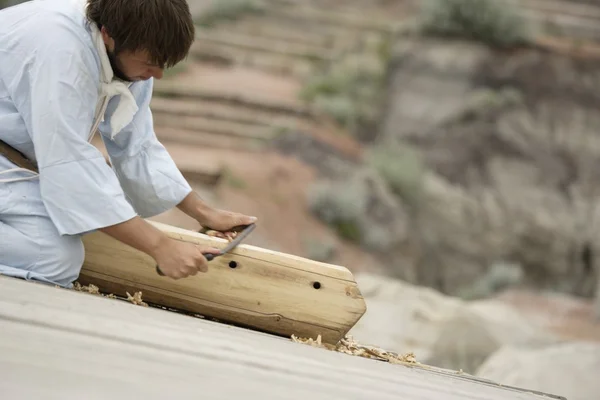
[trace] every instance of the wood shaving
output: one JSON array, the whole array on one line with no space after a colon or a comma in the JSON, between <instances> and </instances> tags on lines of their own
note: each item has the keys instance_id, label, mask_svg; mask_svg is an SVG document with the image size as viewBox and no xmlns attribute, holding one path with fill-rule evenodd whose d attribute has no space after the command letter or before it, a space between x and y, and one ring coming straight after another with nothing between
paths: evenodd
<instances>
[{"instance_id":1,"label":"wood shaving","mask_svg":"<svg viewBox=\"0 0 600 400\"><path fill-rule=\"evenodd\" d=\"M388 362L392 364L419 364L416 360L416 356L412 352L404 355L400 355L396 353L386 351L377 347L362 345L356 342L351 335L347 335L336 345L322 343L321 335L318 335L317 339L315 340L311 338L299 338L293 334L291 337L292 341L309 345L315 347L324 348L333 351L341 352L341 353Z\"/></svg>"},{"instance_id":2,"label":"wood shaving","mask_svg":"<svg viewBox=\"0 0 600 400\"><path fill-rule=\"evenodd\" d=\"M142 298L142 293L140 290L139 292L135 292L133 296L128 292L126 292L127 296L127 300L133 303L133 304L140 305L148 308L148 304L143 301Z\"/></svg>"},{"instance_id":3,"label":"wood shaving","mask_svg":"<svg viewBox=\"0 0 600 400\"><path fill-rule=\"evenodd\" d=\"M77 291L93 294L102 295L101 294L98 287L92 284L91 284L87 286L82 285L78 282L73 283L73 289Z\"/></svg>"},{"instance_id":4,"label":"wood shaving","mask_svg":"<svg viewBox=\"0 0 600 400\"><path fill-rule=\"evenodd\" d=\"M100 292L98 287L95 285L91 284L87 286L83 285L82 285L78 282L74 282L73 286L73 290L86 293L98 295L112 299L118 299L118 297L112 293L106 294ZM55 287L59 288L63 287L57 286Z\"/></svg>"},{"instance_id":5,"label":"wood shaving","mask_svg":"<svg viewBox=\"0 0 600 400\"><path fill-rule=\"evenodd\" d=\"M229 241L230 242L234 240L237 236L239 232L232 231L234 232L222 232L214 230L206 230L205 234L212 237L216 237L225 239Z\"/></svg>"}]
</instances>

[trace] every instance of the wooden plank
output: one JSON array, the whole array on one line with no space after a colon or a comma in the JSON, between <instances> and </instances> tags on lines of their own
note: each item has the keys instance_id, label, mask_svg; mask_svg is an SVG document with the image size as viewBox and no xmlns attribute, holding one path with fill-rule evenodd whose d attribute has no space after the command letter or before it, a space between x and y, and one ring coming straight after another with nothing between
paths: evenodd
<instances>
[{"instance_id":1,"label":"wooden plank","mask_svg":"<svg viewBox=\"0 0 600 400\"><path fill-rule=\"evenodd\" d=\"M184 279L175 280L157 275L154 261L151 257L99 232L84 236L86 256L79 280L82 284L94 284L103 291L126 297L126 292L142 291L145 301L210 317L267 332L289 337L293 335L316 338L319 334L327 343L336 343L353 327L366 311L365 302L350 271L343 267L317 262L244 244L240 245L230 253L211 261L208 272ZM171 237L186 242L224 247L228 241L156 222L150 222Z\"/></svg>"},{"instance_id":2,"label":"wooden plank","mask_svg":"<svg viewBox=\"0 0 600 400\"><path fill-rule=\"evenodd\" d=\"M467 374L435 369L422 365L395 365L320 349L276 337L156 309L136 306L125 302L0 276L0 392L5 399L134 399L157 400L166 398L187 399L205 398L210 399L334 399L475 400L542 400L551 398L476 379Z\"/></svg>"}]
</instances>

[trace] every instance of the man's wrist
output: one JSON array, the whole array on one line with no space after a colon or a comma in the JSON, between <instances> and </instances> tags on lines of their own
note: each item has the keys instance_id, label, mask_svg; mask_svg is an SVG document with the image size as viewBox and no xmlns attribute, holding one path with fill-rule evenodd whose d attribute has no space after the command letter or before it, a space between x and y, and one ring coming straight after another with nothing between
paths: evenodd
<instances>
[{"instance_id":1,"label":"man's wrist","mask_svg":"<svg viewBox=\"0 0 600 400\"><path fill-rule=\"evenodd\" d=\"M181 203L178 204L178 208L189 216L197 220L201 225L205 225L208 213L210 212L212 208L202 200L198 194L193 191L189 194L183 199Z\"/></svg>"}]
</instances>

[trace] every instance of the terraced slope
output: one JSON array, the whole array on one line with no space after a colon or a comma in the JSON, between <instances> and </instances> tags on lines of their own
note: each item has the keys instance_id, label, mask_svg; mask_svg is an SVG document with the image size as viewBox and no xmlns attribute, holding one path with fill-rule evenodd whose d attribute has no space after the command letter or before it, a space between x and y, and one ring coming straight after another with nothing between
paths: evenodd
<instances>
[{"instance_id":1,"label":"terraced slope","mask_svg":"<svg viewBox=\"0 0 600 400\"><path fill-rule=\"evenodd\" d=\"M393 17L386 23L381 17L369 18L369 11L380 16L383 12L376 8L359 8L349 9L346 3L341 12L334 3L318 8L311 5L294 5L292 1L270 0L262 11L239 16L234 21L214 21L209 27L197 26L197 39L186 63L167 77L155 83L155 99L152 104L158 136L166 143L183 143L205 147L256 150L282 132L301 129L309 134L333 125L302 104L298 98L303 79L335 62L342 54L378 40L398 23Z\"/></svg>"},{"instance_id":2,"label":"terraced slope","mask_svg":"<svg viewBox=\"0 0 600 400\"><path fill-rule=\"evenodd\" d=\"M297 3L281 0L267 0L259 11L238 14L235 19L213 20L198 17L197 38L188 60L155 83L154 97L151 104L157 136L170 152L184 173L204 192L207 182L216 205L257 215L262 222L250 239L249 243L312 258L316 249L329 242L337 243L338 256L331 260L355 270L376 264L359 248L349 243L341 243L332 231L311 215L305 203L307 188L320 173L318 163L329 163L328 158L338 158L347 162L360 162L363 147L328 117L305 105L299 98L306 79L336 64L341 57L367 46L375 46L408 15L398 7L411 2L395 1L392 14L379 4L362 1ZM154 220L194 229L196 223L174 210ZM204 16L210 15L211 9L204 7ZM301 153L302 157L290 157L290 153ZM277 149L284 146L286 154Z\"/></svg>"}]
</instances>

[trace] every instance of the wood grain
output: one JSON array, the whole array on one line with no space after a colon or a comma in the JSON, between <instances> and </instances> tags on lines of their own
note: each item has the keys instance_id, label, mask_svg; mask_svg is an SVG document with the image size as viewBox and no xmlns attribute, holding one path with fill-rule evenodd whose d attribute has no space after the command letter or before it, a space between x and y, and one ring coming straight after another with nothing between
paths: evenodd
<instances>
[{"instance_id":1,"label":"wood grain","mask_svg":"<svg viewBox=\"0 0 600 400\"><path fill-rule=\"evenodd\" d=\"M343 267L317 262L287 254L275 252L242 243L230 253L214 259L209 265L209 271L193 277L177 280L159 276L155 270L156 264L151 257L100 232L84 236L86 256L79 280L84 285L92 283L103 291L126 297L126 292L142 291L144 301L193 313L287 337L292 335L315 338L320 334L324 342L336 343L356 324L366 311L366 304L351 272ZM149 221L170 236L178 240L199 244L206 244L221 248L228 244L225 240L155 222Z\"/></svg>"},{"instance_id":2,"label":"wood grain","mask_svg":"<svg viewBox=\"0 0 600 400\"><path fill-rule=\"evenodd\" d=\"M146 400L183 399L250 399L386 400L390 399L417 400L549 400L553 398L476 379L468 375L416 365L394 365L316 348L274 336L151 308L136 306L126 302L0 276L0 391L3 399L87 399L142 399Z\"/></svg>"}]
</instances>

